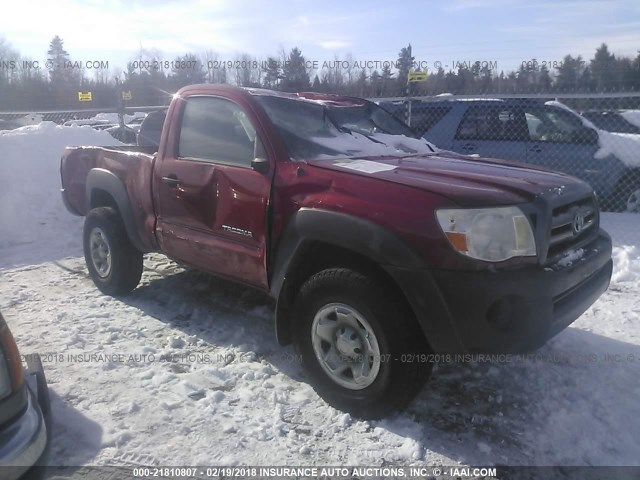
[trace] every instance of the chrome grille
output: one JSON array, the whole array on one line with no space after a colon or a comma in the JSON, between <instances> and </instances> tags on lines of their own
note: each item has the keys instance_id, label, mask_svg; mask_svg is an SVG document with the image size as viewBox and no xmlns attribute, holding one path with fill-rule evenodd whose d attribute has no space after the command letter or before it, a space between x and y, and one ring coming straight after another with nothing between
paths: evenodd
<instances>
[{"instance_id":1,"label":"chrome grille","mask_svg":"<svg viewBox=\"0 0 640 480\"><path fill-rule=\"evenodd\" d=\"M590 233L595 231L595 227L598 223L598 210L592 197L588 197L569 204L554 208L552 212L552 219L549 243L549 252L548 257L552 257L564 250L582 242L582 240L590 237Z\"/></svg>"}]
</instances>

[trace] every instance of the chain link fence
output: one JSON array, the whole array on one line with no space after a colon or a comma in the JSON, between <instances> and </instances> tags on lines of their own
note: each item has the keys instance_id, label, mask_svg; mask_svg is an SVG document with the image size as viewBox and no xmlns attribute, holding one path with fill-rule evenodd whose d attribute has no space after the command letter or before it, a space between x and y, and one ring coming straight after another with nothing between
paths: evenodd
<instances>
[{"instance_id":1,"label":"chain link fence","mask_svg":"<svg viewBox=\"0 0 640 480\"><path fill-rule=\"evenodd\" d=\"M596 191L607 226L618 241L635 244L639 239L637 226L640 222L640 128L640 93L612 94L516 95L512 94L460 96L446 94L429 97L392 97L372 99L399 119L409 124L415 132L442 149L468 155L503 159L561 172L580 178L590 184Z\"/></svg>"},{"instance_id":2,"label":"chain link fence","mask_svg":"<svg viewBox=\"0 0 640 480\"><path fill-rule=\"evenodd\" d=\"M632 244L640 240L640 93L568 94L503 94L461 95L442 94L434 96L369 98L412 127L416 133L442 149L468 155L509 160L565 173L582 179L593 187L598 196L605 224L617 241ZM110 127L110 133L124 141L135 142L135 133L123 138L122 133L137 132L139 125L114 126L118 121L104 119L119 113L150 112L163 106L144 107L48 112L0 112L0 130L52 120L59 124L85 121L102 116L102 121L89 125L99 129Z\"/></svg>"}]
</instances>

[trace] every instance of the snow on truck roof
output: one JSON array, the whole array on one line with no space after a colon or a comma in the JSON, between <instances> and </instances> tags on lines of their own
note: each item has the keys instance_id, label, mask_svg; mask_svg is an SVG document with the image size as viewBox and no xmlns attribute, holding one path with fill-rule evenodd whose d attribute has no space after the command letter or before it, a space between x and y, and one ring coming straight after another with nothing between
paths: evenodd
<instances>
[{"instance_id":1,"label":"snow on truck roof","mask_svg":"<svg viewBox=\"0 0 640 480\"><path fill-rule=\"evenodd\" d=\"M339 95L318 93L316 92L303 92L295 93L283 92L257 88L245 88L246 91L252 95L261 96L270 96L310 102L316 103L320 103L324 105L345 106L359 106L368 103L365 99L354 97Z\"/></svg>"}]
</instances>

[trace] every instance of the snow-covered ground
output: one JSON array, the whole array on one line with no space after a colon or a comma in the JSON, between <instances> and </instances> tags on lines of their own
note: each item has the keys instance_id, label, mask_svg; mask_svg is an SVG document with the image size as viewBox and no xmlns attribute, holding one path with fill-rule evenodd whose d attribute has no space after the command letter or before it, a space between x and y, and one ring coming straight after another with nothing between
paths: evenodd
<instances>
[{"instance_id":1,"label":"snow-covered ground","mask_svg":"<svg viewBox=\"0 0 640 480\"><path fill-rule=\"evenodd\" d=\"M147 255L141 287L120 301L100 294L86 274L81 247L82 219L67 214L59 197L59 159L65 144L113 144L111 136L87 127L58 127L47 123L0 134L0 265L0 308L15 335L22 353L42 353L53 402L54 430L52 463L58 465L107 464L209 465L216 464L306 465L455 464L490 465L640 465L640 247L640 224L636 215L603 214L603 224L615 237L615 272L610 290L577 321L528 360L438 365L429 383L406 412L378 422L359 421L326 405L304 380L292 348L278 347L273 333L271 300L256 292L194 271L186 271L159 255Z\"/></svg>"}]
</instances>

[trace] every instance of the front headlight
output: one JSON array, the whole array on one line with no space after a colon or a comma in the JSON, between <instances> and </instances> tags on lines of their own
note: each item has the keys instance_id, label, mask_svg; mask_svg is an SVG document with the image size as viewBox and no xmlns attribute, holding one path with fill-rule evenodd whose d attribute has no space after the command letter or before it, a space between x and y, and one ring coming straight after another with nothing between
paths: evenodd
<instances>
[{"instance_id":1,"label":"front headlight","mask_svg":"<svg viewBox=\"0 0 640 480\"><path fill-rule=\"evenodd\" d=\"M435 211L439 223L448 240L455 250L470 257L481 260L495 262L503 261L513 257L526 256L536 256L536 249L534 235L529 221L520 208L513 206L507 207L472 209L442 209Z\"/></svg>"}]
</instances>

